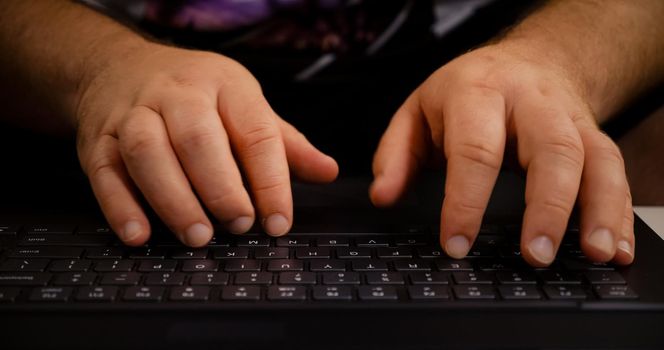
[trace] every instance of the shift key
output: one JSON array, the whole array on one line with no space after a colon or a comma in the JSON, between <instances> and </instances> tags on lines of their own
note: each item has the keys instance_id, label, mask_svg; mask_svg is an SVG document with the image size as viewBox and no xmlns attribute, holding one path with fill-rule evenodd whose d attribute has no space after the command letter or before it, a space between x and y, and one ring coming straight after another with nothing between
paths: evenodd
<instances>
[{"instance_id":1,"label":"shift key","mask_svg":"<svg viewBox=\"0 0 664 350\"><path fill-rule=\"evenodd\" d=\"M83 252L83 248L66 247L50 246L45 247L24 247L15 249L10 255L11 258L51 258L55 259L60 258L79 258Z\"/></svg>"},{"instance_id":2,"label":"shift key","mask_svg":"<svg viewBox=\"0 0 664 350\"><path fill-rule=\"evenodd\" d=\"M47 284L50 279L52 275L48 273L0 273L0 286L42 286Z\"/></svg>"}]
</instances>

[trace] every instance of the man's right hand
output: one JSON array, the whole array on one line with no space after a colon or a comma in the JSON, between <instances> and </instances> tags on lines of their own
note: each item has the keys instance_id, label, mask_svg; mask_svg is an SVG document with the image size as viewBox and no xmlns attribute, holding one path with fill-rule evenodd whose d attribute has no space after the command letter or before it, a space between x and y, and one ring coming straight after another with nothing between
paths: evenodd
<instances>
[{"instance_id":1,"label":"man's right hand","mask_svg":"<svg viewBox=\"0 0 664 350\"><path fill-rule=\"evenodd\" d=\"M79 158L107 220L125 244L141 245L149 238L150 224L139 202L139 195L143 196L169 228L184 243L190 246L203 246L213 235L212 225L202 208L206 207L231 233L245 233L253 224L257 213L266 232L272 235L283 235L290 229L293 217L289 170L303 180L315 182L333 181L339 171L336 162L316 149L292 126L280 118L269 106L256 79L242 66L231 59L212 53L179 49L146 42L144 47L132 51L124 60L115 62L96 74L82 90L77 109ZM248 186L243 185L243 174Z\"/></svg>"}]
</instances>

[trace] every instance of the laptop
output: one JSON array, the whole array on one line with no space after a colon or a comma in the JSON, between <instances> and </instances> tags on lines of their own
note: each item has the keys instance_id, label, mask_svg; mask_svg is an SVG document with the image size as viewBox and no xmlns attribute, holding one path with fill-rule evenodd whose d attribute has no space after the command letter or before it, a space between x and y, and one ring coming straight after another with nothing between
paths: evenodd
<instances>
[{"instance_id":1,"label":"laptop","mask_svg":"<svg viewBox=\"0 0 664 350\"><path fill-rule=\"evenodd\" d=\"M368 178L346 176L329 185L293 184L296 222L290 235L274 239L256 230L238 237L219 230L206 248L194 249L183 246L156 220L154 234L146 247L133 248L123 246L106 225L85 183L65 189L53 187L69 196L38 194L43 185L23 186L31 194L18 202L3 200L0 215L0 340L3 349L33 349L214 348L237 349L271 348L320 349L558 348L664 348L664 242L638 217L635 224L637 254L633 266L623 267L586 261L578 245L578 231L572 221L555 262L547 269L534 269L521 260L518 243L523 201L524 178L512 172L501 173L478 239L466 259L452 260L441 251L438 241L439 214L443 184L442 173L425 173L397 208L373 209L367 198Z\"/></svg>"}]
</instances>

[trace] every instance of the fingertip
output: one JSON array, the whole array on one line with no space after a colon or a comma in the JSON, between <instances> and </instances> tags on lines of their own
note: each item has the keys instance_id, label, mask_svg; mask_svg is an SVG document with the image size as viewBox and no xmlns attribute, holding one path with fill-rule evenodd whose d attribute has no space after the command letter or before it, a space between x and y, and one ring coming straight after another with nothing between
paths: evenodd
<instances>
[{"instance_id":1,"label":"fingertip","mask_svg":"<svg viewBox=\"0 0 664 350\"><path fill-rule=\"evenodd\" d=\"M183 237L183 240L185 244L191 247L200 247L205 245L212 239L213 231L210 226L202 223L196 223L188 227Z\"/></svg>"},{"instance_id":2,"label":"fingertip","mask_svg":"<svg viewBox=\"0 0 664 350\"><path fill-rule=\"evenodd\" d=\"M121 230L117 231L119 237L124 244L131 246L139 246L145 243L148 239L150 235L150 230L149 226L142 223L138 220L128 220L123 226Z\"/></svg>"},{"instance_id":3,"label":"fingertip","mask_svg":"<svg viewBox=\"0 0 664 350\"><path fill-rule=\"evenodd\" d=\"M584 236L584 238L581 243L582 248L585 254L590 260L598 262L607 262L613 259L616 253L616 244L613 233L609 229L603 228L599 228Z\"/></svg>"},{"instance_id":4,"label":"fingertip","mask_svg":"<svg viewBox=\"0 0 664 350\"><path fill-rule=\"evenodd\" d=\"M617 247L615 256L613 260L616 264L621 265L628 265L634 262L634 246L629 241L625 240L620 240L616 245Z\"/></svg>"},{"instance_id":5,"label":"fingertip","mask_svg":"<svg viewBox=\"0 0 664 350\"><path fill-rule=\"evenodd\" d=\"M445 251L447 255L455 259L462 259L467 256L469 251L471 247L470 240L466 236L462 235L455 235L445 240L441 236L441 245Z\"/></svg>"},{"instance_id":6,"label":"fingertip","mask_svg":"<svg viewBox=\"0 0 664 350\"><path fill-rule=\"evenodd\" d=\"M396 200L396 196L392 192L389 186L388 181L384 176L381 175L376 177L372 183L369 188L369 197L372 203L377 207L384 207L392 205Z\"/></svg>"},{"instance_id":7,"label":"fingertip","mask_svg":"<svg viewBox=\"0 0 664 350\"><path fill-rule=\"evenodd\" d=\"M263 226L267 234L271 235L276 237L285 235L290 229L291 225L289 221L284 215L277 213L272 214L265 219L263 223Z\"/></svg>"},{"instance_id":8,"label":"fingertip","mask_svg":"<svg viewBox=\"0 0 664 350\"><path fill-rule=\"evenodd\" d=\"M229 222L225 225L228 231L233 234L243 234L250 230L253 225L254 221L254 217L248 216L241 216Z\"/></svg>"}]
</instances>

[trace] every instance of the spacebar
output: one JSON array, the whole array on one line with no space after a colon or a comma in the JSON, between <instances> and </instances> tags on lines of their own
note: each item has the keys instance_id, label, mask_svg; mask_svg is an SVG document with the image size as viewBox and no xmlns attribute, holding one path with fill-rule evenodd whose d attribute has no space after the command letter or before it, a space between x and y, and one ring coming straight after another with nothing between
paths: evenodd
<instances>
[{"instance_id":1,"label":"spacebar","mask_svg":"<svg viewBox=\"0 0 664 350\"><path fill-rule=\"evenodd\" d=\"M79 258L83 252L83 248L47 246L49 247L24 247L15 249L10 255L11 258Z\"/></svg>"},{"instance_id":2,"label":"spacebar","mask_svg":"<svg viewBox=\"0 0 664 350\"><path fill-rule=\"evenodd\" d=\"M19 246L106 246L111 240L112 236L88 235L51 235L26 235L18 243Z\"/></svg>"}]
</instances>

